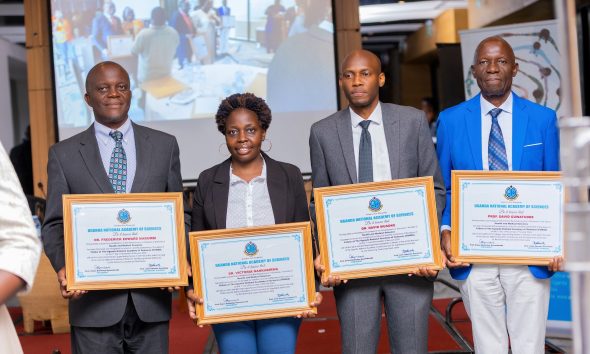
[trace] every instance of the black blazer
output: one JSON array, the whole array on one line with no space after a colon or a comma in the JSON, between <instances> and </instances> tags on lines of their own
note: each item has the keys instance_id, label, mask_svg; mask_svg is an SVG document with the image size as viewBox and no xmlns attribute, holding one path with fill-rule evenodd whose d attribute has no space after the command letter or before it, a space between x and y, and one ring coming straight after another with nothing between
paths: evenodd
<instances>
[{"instance_id":1,"label":"black blazer","mask_svg":"<svg viewBox=\"0 0 590 354\"><path fill-rule=\"evenodd\" d=\"M308 205L301 172L296 166L271 159L268 155L262 153L266 165L267 183L270 199L276 224L305 221L309 221ZM226 220L228 201L231 157L223 162L204 171L200 174L194 194L191 221L191 231L222 229L226 228Z\"/></svg>"}]
</instances>

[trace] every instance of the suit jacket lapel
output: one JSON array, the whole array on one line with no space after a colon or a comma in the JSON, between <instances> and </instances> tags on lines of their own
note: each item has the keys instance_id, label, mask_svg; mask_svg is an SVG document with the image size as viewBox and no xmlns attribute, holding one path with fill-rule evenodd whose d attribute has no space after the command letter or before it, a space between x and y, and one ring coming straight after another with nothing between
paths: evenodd
<instances>
[{"instance_id":1,"label":"suit jacket lapel","mask_svg":"<svg viewBox=\"0 0 590 354\"><path fill-rule=\"evenodd\" d=\"M467 133L471 152L475 170L482 170L482 129L481 114L480 95L477 95L469 100L466 107L467 111L464 116L465 130Z\"/></svg>"},{"instance_id":2,"label":"suit jacket lapel","mask_svg":"<svg viewBox=\"0 0 590 354\"><path fill-rule=\"evenodd\" d=\"M515 94L513 92L513 103L512 126L512 170L516 171L520 170L523 149L527 128L529 116L526 112L526 102Z\"/></svg>"},{"instance_id":3,"label":"suit jacket lapel","mask_svg":"<svg viewBox=\"0 0 590 354\"><path fill-rule=\"evenodd\" d=\"M227 159L220 165L215 174L212 192L214 208L215 228L226 228L226 220L228 204L229 188L229 178L231 159Z\"/></svg>"},{"instance_id":4,"label":"suit jacket lapel","mask_svg":"<svg viewBox=\"0 0 590 354\"><path fill-rule=\"evenodd\" d=\"M270 199L273 211L274 219L277 224L286 222L288 203L284 200L288 194L287 186L288 182L285 179L285 174L278 163L263 153L264 158L266 163L267 185Z\"/></svg>"},{"instance_id":5,"label":"suit jacket lapel","mask_svg":"<svg viewBox=\"0 0 590 354\"><path fill-rule=\"evenodd\" d=\"M101 158L96 138L93 124L80 136L80 152L87 169L100 189L102 193L114 193L112 186L110 183Z\"/></svg>"},{"instance_id":6,"label":"suit jacket lapel","mask_svg":"<svg viewBox=\"0 0 590 354\"><path fill-rule=\"evenodd\" d=\"M399 145L401 140L399 135L400 133L398 126L400 116L392 107L392 106L381 103L380 102L382 111L382 120L386 141L392 179L399 179L400 150L401 150Z\"/></svg>"},{"instance_id":7,"label":"suit jacket lapel","mask_svg":"<svg viewBox=\"0 0 590 354\"><path fill-rule=\"evenodd\" d=\"M337 129L340 143L343 153L349 175L352 183L357 183L357 174L355 160L353 140L352 134L351 119L349 110L345 109L340 115L337 120Z\"/></svg>"},{"instance_id":8,"label":"suit jacket lapel","mask_svg":"<svg viewBox=\"0 0 590 354\"><path fill-rule=\"evenodd\" d=\"M131 192L134 193L141 192L144 184L148 178L148 174L151 168L152 144L149 140L149 136L142 130L142 127L132 122L132 125L135 139L136 153L136 160L137 162L135 175L132 186Z\"/></svg>"}]
</instances>

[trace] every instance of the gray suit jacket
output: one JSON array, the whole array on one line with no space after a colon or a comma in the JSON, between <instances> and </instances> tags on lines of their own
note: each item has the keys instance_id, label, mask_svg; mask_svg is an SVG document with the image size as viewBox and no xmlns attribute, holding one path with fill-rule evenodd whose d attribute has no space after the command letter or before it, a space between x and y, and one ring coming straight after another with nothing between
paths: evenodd
<instances>
[{"instance_id":1,"label":"gray suit jacket","mask_svg":"<svg viewBox=\"0 0 590 354\"><path fill-rule=\"evenodd\" d=\"M47 207L42 232L44 249L56 272L65 266L63 229L62 194L89 194L114 193L102 163L93 124L87 130L52 146L49 151ZM167 291L156 288L146 289L98 291L90 291L79 299L69 301L70 325L84 327L104 327L113 325L123 318L129 291L138 314L143 322L157 322L169 320L171 315L171 296ZM182 181L180 171L179 150L177 142L173 136L133 123L135 137L137 166L131 192L182 192ZM185 229L190 230L190 210L185 202Z\"/></svg>"},{"instance_id":2,"label":"gray suit jacket","mask_svg":"<svg viewBox=\"0 0 590 354\"><path fill-rule=\"evenodd\" d=\"M397 179L427 176L433 176L439 224L445 204L445 188L427 121L423 112L414 108L392 104L381 103L385 135L386 139L392 178ZM336 112L336 113L312 125L309 143L310 147L312 174L313 188L357 183L357 174L352 136L352 128L349 108ZM311 216L315 223L315 209L312 201L311 208ZM372 158L381 158L377 156Z\"/></svg>"}]
</instances>

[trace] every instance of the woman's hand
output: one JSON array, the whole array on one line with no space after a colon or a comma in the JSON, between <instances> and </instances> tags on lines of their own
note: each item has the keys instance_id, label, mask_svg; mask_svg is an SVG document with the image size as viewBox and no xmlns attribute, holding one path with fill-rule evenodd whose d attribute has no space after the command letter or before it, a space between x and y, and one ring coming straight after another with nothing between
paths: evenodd
<instances>
[{"instance_id":1,"label":"woman's hand","mask_svg":"<svg viewBox=\"0 0 590 354\"><path fill-rule=\"evenodd\" d=\"M322 303L323 297L321 293L316 291L315 300L309 304L312 307L317 307ZM297 318L311 318L315 317L316 314L314 313L310 310L302 312L300 315L297 315Z\"/></svg>"},{"instance_id":2,"label":"woman's hand","mask_svg":"<svg viewBox=\"0 0 590 354\"><path fill-rule=\"evenodd\" d=\"M198 304L202 305L204 302L203 298L200 298L195 295L193 289L190 289L186 291L187 303L189 313L189 317L195 322L199 319L198 318L196 310L196 306L197 302ZM199 325L199 327L203 327L203 325Z\"/></svg>"}]
</instances>

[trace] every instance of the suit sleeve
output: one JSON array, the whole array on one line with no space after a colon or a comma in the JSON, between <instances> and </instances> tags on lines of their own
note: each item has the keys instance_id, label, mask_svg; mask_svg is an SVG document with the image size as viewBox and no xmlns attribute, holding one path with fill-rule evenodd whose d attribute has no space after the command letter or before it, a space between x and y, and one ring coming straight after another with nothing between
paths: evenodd
<instances>
[{"instance_id":1,"label":"suit sleeve","mask_svg":"<svg viewBox=\"0 0 590 354\"><path fill-rule=\"evenodd\" d=\"M329 186L330 184L325 162L325 156L320 141L314 128L312 127L310 135L309 146L310 144L310 156L312 172L312 184L313 188ZM310 201L309 210L310 216L313 223L313 240L314 258L320 253L317 235L316 216L314 194L312 189Z\"/></svg>"},{"instance_id":2,"label":"suit sleeve","mask_svg":"<svg viewBox=\"0 0 590 354\"><path fill-rule=\"evenodd\" d=\"M45 252L56 272L65 266L64 244L63 223L63 214L62 195L71 193L60 162L54 148L49 149L48 168L47 202L44 223L42 227L42 238Z\"/></svg>"},{"instance_id":3,"label":"suit sleeve","mask_svg":"<svg viewBox=\"0 0 590 354\"><path fill-rule=\"evenodd\" d=\"M435 150L431 134L425 115L421 112L421 116L419 128L419 157L419 167L418 176L433 176L438 221L440 226L442 212L445 206L445 187Z\"/></svg>"},{"instance_id":4,"label":"suit sleeve","mask_svg":"<svg viewBox=\"0 0 590 354\"><path fill-rule=\"evenodd\" d=\"M292 171L289 172L290 176L291 184L294 195L294 211L293 222L302 222L310 220L307 198L304 184L301 172L297 167L294 167Z\"/></svg>"},{"instance_id":5,"label":"suit sleeve","mask_svg":"<svg viewBox=\"0 0 590 354\"><path fill-rule=\"evenodd\" d=\"M544 142L545 147L544 152L544 158L543 169L546 171L560 171L560 147L558 125L556 114L552 111L551 119L549 121L548 128L547 126Z\"/></svg>"},{"instance_id":6,"label":"suit sleeve","mask_svg":"<svg viewBox=\"0 0 590 354\"><path fill-rule=\"evenodd\" d=\"M451 143L447 131L446 117L445 112L442 112L439 117L439 121L437 131L437 154L446 190L446 202L442 214L442 219L441 226L444 225L452 226L451 223L451 171L453 167L451 157Z\"/></svg>"},{"instance_id":7,"label":"suit sleeve","mask_svg":"<svg viewBox=\"0 0 590 354\"><path fill-rule=\"evenodd\" d=\"M182 181L181 172L181 168L179 156L179 149L177 140L173 137L171 150L170 163L166 191L169 192L183 192L183 186ZM191 225L191 210L189 206L189 202L187 194L183 193L184 222L185 224L185 240L188 241L188 233L190 229ZM188 250L188 243L185 244Z\"/></svg>"}]
</instances>

